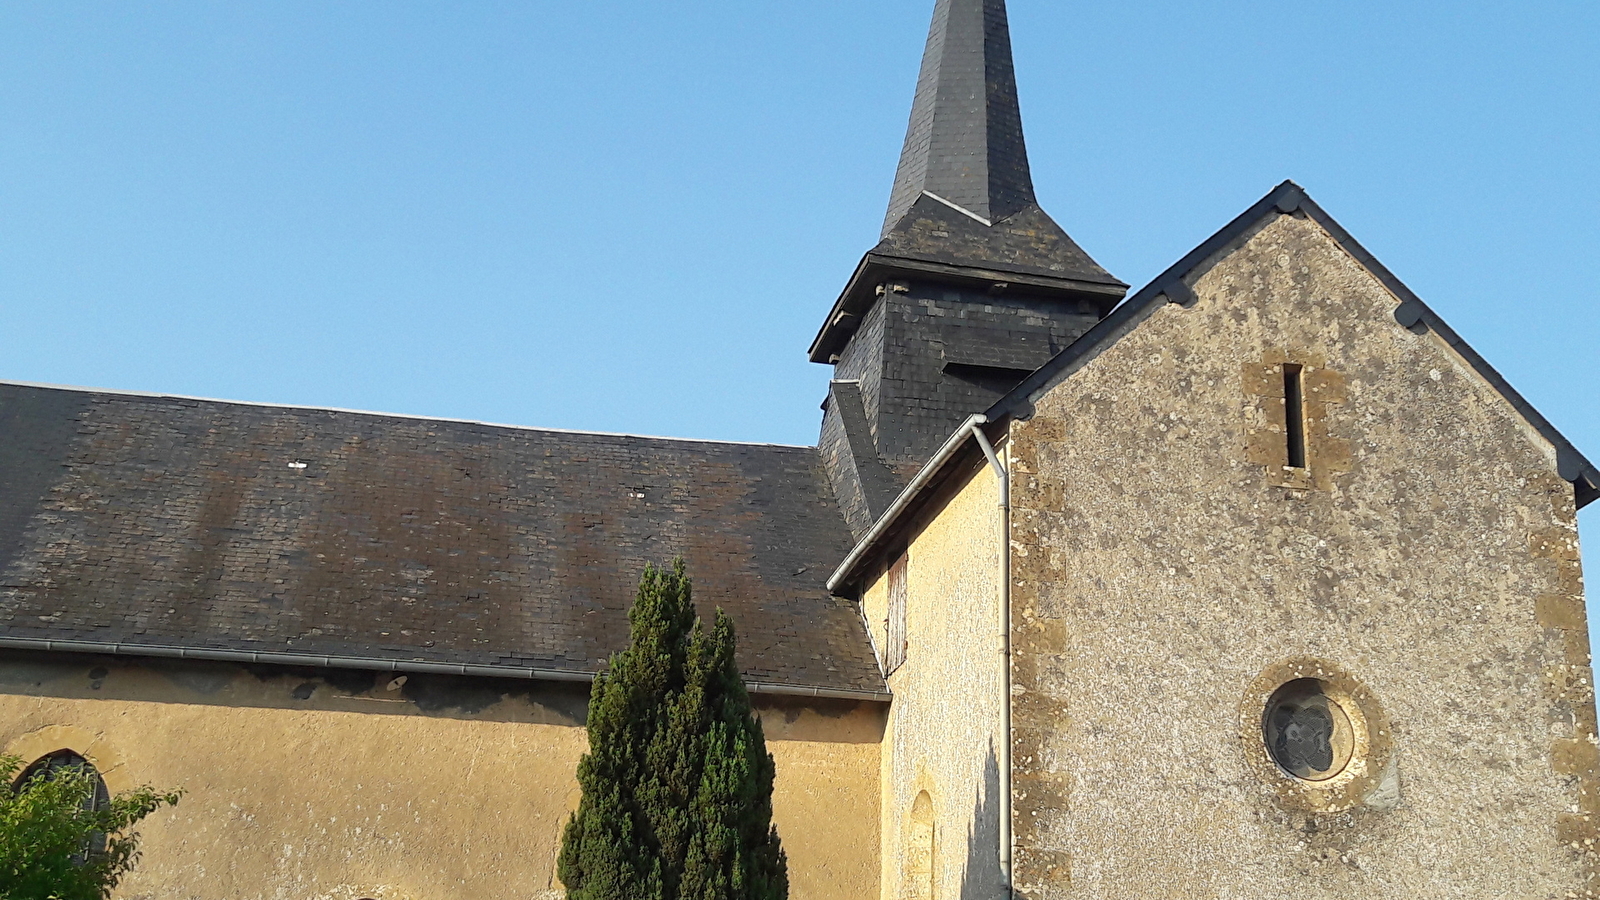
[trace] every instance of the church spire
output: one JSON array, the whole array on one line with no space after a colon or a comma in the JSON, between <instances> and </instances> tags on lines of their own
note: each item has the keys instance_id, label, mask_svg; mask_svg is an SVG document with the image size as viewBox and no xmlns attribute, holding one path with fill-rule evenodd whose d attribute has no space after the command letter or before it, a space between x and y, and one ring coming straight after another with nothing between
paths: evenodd
<instances>
[{"instance_id":1,"label":"church spire","mask_svg":"<svg viewBox=\"0 0 1600 900\"><path fill-rule=\"evenodd\" d=\"M811 346L810 358L817 363L835 363L879 298L899 285L915 282L1027 297L1071 310L1086 305L1104 315L1122 298L1128 287L1095 262L1037 203L1024 142L1005 0L937 0L911 117L881 240L863 259Z\"/></svg>"},{"instance_id":2,"label":"church spire","mask_svg":"<svg viewBox=\"0 0 1600 900\"><path fill-rule=\"evenodd\" d=\"M909 126L883 231L886 237L925 192L989 225L1018 213L1034 202L1034 191L1023 133L1005 0L938 0L925 52Z\"/></svg>"}]
</instances>

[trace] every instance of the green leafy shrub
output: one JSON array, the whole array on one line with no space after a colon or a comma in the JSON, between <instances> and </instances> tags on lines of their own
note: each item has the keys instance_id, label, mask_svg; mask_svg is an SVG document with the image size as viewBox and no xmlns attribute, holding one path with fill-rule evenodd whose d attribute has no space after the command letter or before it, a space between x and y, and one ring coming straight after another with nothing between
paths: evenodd
<instances>
[{"instance_id":1,"label":"green leafy shrub","mask_svg":"<svg viewBox=\"0 0 1600 900\"><path fill-rule=\"evenodd\" d=\"M121 794L102 804L93 802L100 783L92 770L76 767L54 769L44 776L32 777L11 789L24 761L13 757L0 757L0 900L104 900L138 860L137 835L127 830L161 807L176 804L181 792L160 793L147 787Z\"/></svg>"}]
</instances>

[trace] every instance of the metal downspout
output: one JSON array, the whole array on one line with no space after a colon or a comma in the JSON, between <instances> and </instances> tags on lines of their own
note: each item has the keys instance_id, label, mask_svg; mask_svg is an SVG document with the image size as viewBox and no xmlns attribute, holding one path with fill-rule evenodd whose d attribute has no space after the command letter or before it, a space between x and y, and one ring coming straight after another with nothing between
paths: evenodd
<instances>
[{"instance_id":1,"label":"metal downspout","mask_svg":"<svg viewBox=\"0 0 1600 900\"><path fill-rule=\"evenodd\" d=\"M1011 649L1011 607L1010 516L1011 484L1008 469L1002 462L978 422L973 422L968 428L980 446L996 476L999 490L999 589L998 631L1001 660L1001 738L998 750L999 785L999 859L1006 896L1014 896L1012 885L1013 850Z\"/></svg>"}]
</instances>

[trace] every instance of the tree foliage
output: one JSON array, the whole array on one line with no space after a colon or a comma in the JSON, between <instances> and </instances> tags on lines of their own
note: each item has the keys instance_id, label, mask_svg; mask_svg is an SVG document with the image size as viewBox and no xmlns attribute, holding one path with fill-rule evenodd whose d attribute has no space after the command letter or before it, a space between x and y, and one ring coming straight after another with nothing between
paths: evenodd
<instances>
[{"instance_id":1,"label":"tree foliage","mask_svg":"<svg viewBox=\"0 0 1600 900\"><path fill-rule=\"evenodd\" d=\"M578 766L583 799L565 829L558 869L570 900L784 900L788 890L786 859L770 816L774 765L735 662L735 626L720 609L709 630L695 618L689 582L680 559L669 572L652 566L644 573L630 618L631 644L594 683L588 717L589 750Z\"/></svg>"},{"instance_id":2,"label":"tree foliage","mask_svg":"<svg viewBox=\"0 0 1600 900\"><path fill-rule=\"evenodd\" d=\"M8 789L24 763L15 757L0 757L0 900L103 900L138 860L138 835L127 830L162 806L177 804L179 792L160 793L145 787L116 796L99 808L91 802L97 789L97 776L90 770L75 767L55 770L46 777L32 777L14 789Z\"/></svg>"}]
</instances>

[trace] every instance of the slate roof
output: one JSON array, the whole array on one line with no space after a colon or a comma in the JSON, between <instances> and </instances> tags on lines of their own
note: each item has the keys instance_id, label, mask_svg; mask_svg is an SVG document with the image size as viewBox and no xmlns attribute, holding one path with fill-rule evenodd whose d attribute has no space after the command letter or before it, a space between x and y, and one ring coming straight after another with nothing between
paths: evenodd
<instances>
[{"instance_id":1,"label":"slate roof","mask_svg":"<svg viewBox=\"0 0 1600 900\"><path fill-rule=\"evenodd\" d=\"M1005 0L938 0L924 55L912 112L879 245L873 254L969 265L1125 287L1091 258L1037 205L1023 129Z\"/></svg>"},{"instance_id":2,"label":"slate roof","mask_svg":"<svg viewBox=\"0 0 1600 900\"><path fill-rule=\"evenodd\" d=\"M875 300L875 287L887 279L908 276L987 287L1000 283L1033 296L1095 301L1108 313L1128 288L1092 259L1036 202L1021 118L1005 0L938 0L925 52L908 130L891 196L880 243L866 255L812 345L810 359L820 363L833 363Z\"/></svg>"},{"instance_id":3,"label":"slate roof","mask_svg":"<svg viewBox=\"0 0 1600 900\"><path fill-rule=\"evenodd\" d=\"M882 234L886 238L923 194L930 191L990 222L1012 216L1034 202L1035 196L1022 126L1005 0L938 0L926 46L907 133Z\"/></svg>"},{"instance_id":4,"label":"slate roof","mask_svg":"<svg viewBox=\"0 0 1600 900\"><path fill-rule=\"evenodd\" d=\"M926 194L922 196L870 254L884 259L941 264L953 267L993 270L1000 279L1026 274L1049 280L1063 279L1116 289L1118 298L1126 286L1103 269L1036 203L1005 219L988 226Z\"/></svg>"},{"instance_id":5,"label":"slate roof","mask_svg":"<svg viewBox=\"0 0 1600 900\"><path fill-rule=\"evenodd\" d=\"M643 565L685 556L703 615L719 605L734 617L740 633L740 661L748 680L786 688L880 697L886 689L855 605L828 595L825 578L853 543L813 449L547 431L372 414L0 384L0 639L116 643L124 652L177 647L533 669L576 677L592 674L627 643L629 606Z\"/></svg>"}]
</instances>

